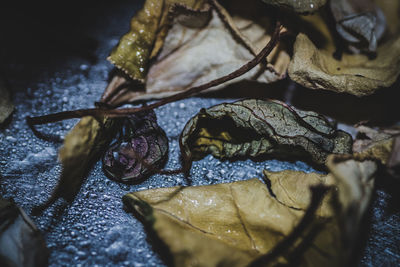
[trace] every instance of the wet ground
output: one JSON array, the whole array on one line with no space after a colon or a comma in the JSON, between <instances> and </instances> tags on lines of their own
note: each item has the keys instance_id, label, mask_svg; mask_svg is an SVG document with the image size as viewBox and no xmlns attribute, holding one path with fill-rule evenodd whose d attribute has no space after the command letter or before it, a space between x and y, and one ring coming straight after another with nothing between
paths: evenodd
<instances>
[{"instance_id":1,"label":"wet ground","mask_svg":"<svg viewBox=\"0 0 400 267\"><path fill-rule=\"evenodd\" d=\"M136 1L121 1L111 4L100 4L89 1L84 5L70 2L45 6L11 6L0 11L2 36L6 36L0 48L0 74L7 79L7 83L13 91L13 97L16 109L10 121L0 129L0 157L1 191L3 196L12 198L29 213L33 206L46 200L54 187L61 170L57 160L57 151L61 144L42 140L35 137L24 121L27 115L40 115L63 110L91 107L98 100L106 85L112 66L105 59L122 34L128 30L130 18L141 4ZM187 184L187 180L181 175L155 175L138 185L123 185L110 180L102 173L101 164L97 162L73 203L68 204L60 200L38 217L32 217L44 234L51 253L50 266L156 266L165 265L153 248L140 222L130 214L124 211L120 197L129 192L145 189ZM400 263L399 199L391 181L380 182L360 239L360 260L354 260L362 266L393 266ZM191 172L191 180L194 185L212 184L261 177L263 168L275 171L290 169L309 171L314 170L303 162L288 162L273 160L258 162L250 161L222 162L208 155L202 160L194 163ZM178 137L186 122L202 108L233 100L215 95L211 97L196 97L170 104L156 110L160 126L165 130L170 141L169 159L166 168L175 169L180 167ZM338 96L322 93L314 102L307 97L309 92L289 85L289 89L263 88L266 97L284 98L301 107L318 110L318 102L323 111ZM63 137L78 120L71 120L38 127L41 131ZM360 117L368 117L368 110L361 110L370 102L376 103L368 98L362 101L342 96L341 105L352 107ZM389 90L387 93L376 97L378 102L393 101ZM390 107L383 107L376 113L393 112ZM289 83L283 82L277 85L285 88ZM350 120L350 116L338 115Z\"/></svg>"}]
</instances>

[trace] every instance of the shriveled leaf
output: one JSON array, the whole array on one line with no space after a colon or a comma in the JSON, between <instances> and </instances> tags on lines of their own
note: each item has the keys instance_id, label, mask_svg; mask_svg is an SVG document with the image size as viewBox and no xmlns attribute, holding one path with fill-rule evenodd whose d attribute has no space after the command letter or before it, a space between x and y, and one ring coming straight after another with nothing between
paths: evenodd
<instances>
[{"instance_id":1,"label":"shriveled leaf","mask_svg":"<svg viewBox=\"0 0 400 267\"><path fill-rule=\"evenodd\" d=\"M161 188L130 193L123 197L124 203L136 210L168 246L173 256L175 266L245 266L273 249L281 241L292 232L303 216L310 202L309 186L323 184L337 186L324 200L309 228L313 230L315 225L323 226L313 239L309 237L306 233L291 243L285 252L277 257L278 263L289 264L297 263L301 266L341 266L348 260L347 251L351 252L353 243L341 243L348 228L341 228L341 222L358 224L370 196L376 165L371 161L359 162L353 159L343 161L335 160L330 166L334 174L327 175L307 174L297 171L286 171L278 173L265 172L271 182L272 196L265 184L256 179L231 183L206 186ZM339 200L339 209L331 207L332 199ZM292 257L301 249L302 253L295 258ZM351 236L355 236L358 231L352 231ZM356 214L350 214L355 208ZM350 237L346 241L353 241Z\"/></svg>"},{"instance_id":2,"label":"shriveled leaf","mask_svg":"<svg viewBox=\"0 0 400 267\"><path fill-rule=\"evenodd\" d=\"M327 165L331 173L335 178L335 184L337 184L337 192L338 202L341 206L340 217L340 224L342 227L342 237L344 241L345 249L348 258L352 256L350 248L356 241L357 234L360 224L362 218L369 205L373 191L375 180L375 176L377 169L377 164L372 160L366 160L357 156L343 155L330 155L327 160Z\"/></svg>"},{"instance_id":3,"label":"shriveled leaf","mask_svg":"<svg viewBox=\"0 0 400 267\"><path fill-rule=\"evenodd\" d=\"M164 131L157 123L156 113L152 110L134 114L126 118L123 118L122 125L122 130L119 137L112 143L103 157L103 168L106 174L117 181L128 182L137 182L142 180L162 167L166 160L168 153L168 140Z\"/></svg>"},{"instance_id":4,"label":"shriveled leaf","mask_svg":"<svg viewBox=\"0 0 400 267\"><path fill-rule=\"evenodd\" d=\"M48 258L49 253L46 246L45 241L40 232L35 225L22 209L15 205L13 201L6 200L0 197L0 265L6 267L12 267L16 266L27 267L34 267L47 266Z\"/></svg>"},{"instance_id":5,"label":"shriveled leaf","mask_svg":"<svg viewBox=\"0 0 400 267\"><path fill-rule=\"evenodd\" d=\"M327 1L325 0L261 0L264 2L271 5L276 6L280 8L286 8L294 11L298 13L311 13L316 11L320 8L325 5Z\"/></svg>"},{"instance_id":6,"label":"shriveled leaf","mask_svg":"<svg viewBox=\"0 0 400 267\"><path fill-rule=\"evenodd\" d=\"M10 116L14 109L14 106L11 99L11 96L9 91L6 87L4 83L0 77L0 124L2 123Z\"/></svg>"},{"instance_id":7,"label":"shriveled leaf","mask_svg":"<svg viewBox=\"0 0 400 267\"><path fill-rule=\"evenodd\" d=\"M108 59L112 63L127 74L133 79L142 82L144 82L147 73L148 63L151 54L155 55L162 45L168 26L168 13L171 7L172 6L177 3L185 5L192 8L201 7L204 1L200 0L146 0L142 9L132 18L129 32L122 37L119 43L114 49Z\"/></svg>"},{"instance_id":8,"label":"shriveled leaf","mask_svg":"<svg viewBox=\"0 0 400 267\"><path fill-rule=\"evenodd\" d=\"M63 166L59 184L56 190L59 189L58 194L68 200L72 200L75 195L78 191L85 177L91 166L99 157L110 140L111 134L114 130L112 128L114 121L111 119L106 117L101 120L102 125L94 117L84 117L68 134L65 139L64 145L59 152L59 159Z\"/></svg>"},{"instance_id":9,"label":"shriveled leaf","mask_svg":"<svg viewBox=\"0 0 400 267\"><path fill-rule=\"evenodd\" d=\"M323 165L327 156L332 153L351 153L352 139L350 135L340 130L336 130L332 124L328 122L326 118L314 112L301 111L288 106L282 102L269 100L267 101L250 99L231 103L221 104L207 109L203 109L187 123L180 137L181 150L185 159L199 159L209 153L219 158L226 159L237 157L256 157L264 155L271 155L280 157L293 158L300 160L310 160L317 165Z\"/></svg>"},{"instance_id":10,"label":"shriveled leaf","mask_svg":"<svg viewBox=\"0 0 400 267\"><path fill-rule=\"evenodd\" d=\"M375 159L379 161L386 167L386 171L394 177L400 177L400 128L396 127L376 130L365 126L356 127L358 131L357 138L353 145L353 150L358 157Z\"/></svg>"},{"instance_id":11,"label":"shriveled leaf","mask_svg":"<svg viewBox=\"0 0 400 267\"><path fill-rule=\"evenodd\" d=\"M357 127L358 132L357 137L353 145L353 151L357 153L361 156L368 158L373 158L379 160L383 165L387 164L391 155L395 136L400 135L400 129L393 128L388 129L377 130L364 126Z\"/></svg>"},{"instance_id":12,"label":"shriveled leaf","mask_svg":"<svg viewBox=\"0 0 400 267\"><path fill-rule=\"evenodd\" d=\"M334 1L330 1L330 6L336 25L336 29L340 36L348 43L357 50L366 50L370 52L376 52L379 39L383 36L386 28L386 23L385 16L381 9L371 0L338 0Z\"/></svg>"},{"instance_id":13,"label":"shriveled leaf","mask_svg":"<svg viewBox=\"0 0 400 267\"><path fill-rule=\"evenodd\" d=\"M116 125L116 120L106 117L99 120L99 121L92 117L84 117L79 122L66 136L63 147L59 151L59 159L62 165L62 171L58 183L49 200L38 209L40 210L51 204L56 200L61 197L68 201L72 201L78 193L83 182L94 163L101 157L112 137L117 127L112 127Z\"/></svg>"},{"instance_id":14,"label":"shriveled leaf","mask_svg":"<svg viewBox=\"0 0 400 267\"><path fill-rule=\"evenodd\" d=\"M332 52L318 49L305 34L299 34L294 45L294 54L288 70L290 78L296 82L306 87L313 89L318 89L349 93L358 96L370 95L382 87L388 87L394 83L400 73L400 36L394 37L390 40L379 46L377 50L377 57L371 60L366 55L355 55L343 54L340 61L333 58Z\"/></svg>"},{"instance_id":15,"label":"shriveled leaf","mask_svg":"<svg viewBox=\"0 0 400 267\"><path fill-rule=\"evenodd\" d=\"M155 57L150 66L146 78L145 91L136 91L127 88L114 96L110 101L113 104L152 98L159 98L171 95L226 75L237 69L252 59L267 43L270 39L270 32L273 28L268 17L249 19L236 12L232 18L225 9L215 1L211 1L212 5L206 9L198 10L189 9L183 6L175 6L169 15L174 18L159 54ZM269 83L283 78L290 60L289 55L280 47L276 47L267 58L268 66L258 66L244 75L231 81L208 90L217 90L229 84L243 80L254 80L264 83ZM107 88L105 95L109 95L126 80L117 75ZM235 4L229 2L229 6Z\"/></svg>"}]
</instances>

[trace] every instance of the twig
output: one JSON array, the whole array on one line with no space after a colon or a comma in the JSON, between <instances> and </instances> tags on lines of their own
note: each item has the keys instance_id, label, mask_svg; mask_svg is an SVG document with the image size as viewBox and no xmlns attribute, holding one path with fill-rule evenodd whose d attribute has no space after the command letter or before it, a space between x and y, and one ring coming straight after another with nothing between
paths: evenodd
<instances>
[{"instance_id":1,"label":"twig","mask_svg":"<svg viewBox=\"0 0 400 267\"><path fill-rule=\"evenodd\" d=\"M311 202L299 224L295 227L289 235L279 243L270 251L266 254L262 255L250 264L250 267L266 266L272 263L273 260L285 253L298 238L302 235L305 230L312 222L314 218L316 210L317 210L323 198L328 191L330 187L319 185L320 186L311 187L312 195Z\"/></svg>"},{"instance_id":2,"label":"twig","mask_svg":"<svg viewBox=\"0 0 400 267\"><path fill-rule=\"evenodd\" d=\"M62 112L36 117L27 117L28 124L33 125L51 123L63 120L75 118L80 118L86 116L99 116L120 117L124 117L137 112L153 109L175 101L183 99L215 86L219 85L236 78L246 73L252 69L268 56L279 41L281 28L281 24L278 20L276 23L275 29L268 44L250 61L238 69L227 75L216 79L202 85L193 87L185 91L163 99L150 105L136 108L112 109L100 109L96 108L92 109L84 109Z\"/></svg>"}]
</instances>

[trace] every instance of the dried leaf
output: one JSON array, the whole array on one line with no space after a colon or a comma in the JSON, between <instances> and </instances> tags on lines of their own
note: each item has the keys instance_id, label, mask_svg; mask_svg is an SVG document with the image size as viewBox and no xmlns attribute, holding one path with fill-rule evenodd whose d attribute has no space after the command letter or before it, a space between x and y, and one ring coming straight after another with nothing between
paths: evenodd
<instances>
[{"instance_id":1,"label":"dried leaf","mask_svg":"<svg viewBox=\"0 0 400 267\"><path fill-rule=\"evenodd\" d=\"M78 193L83 182L94 163L99 159L109 143L118 127L113 127L117 122L113 119L105 117L100 120L99 121L92 117L84 117L79 122L66 136L63 147L59 151L59 159L62 165L62 171L57 185L48 201L44 204L38 207L36 211L40 211L48 206L61 197L68 201L72 201Z\"/></svg>"},{"instance_id":2,"label":"dried leaf","mask_svg":"<svg viewBox=\"0 0 400 267\"><path fill-rule=\"evenodd\" d=\"M40 232L35 225L22 209L15 205L13 201L6 200L0 197L0 265L7 267L15 266L28 267L32 267L47 266L48 258L49 253L46 246L45 241Z\"/></svg>"},{"instance_id":3,"label":"dried leaf","mask_svg":"<svg viewBox=\"0 0 400 267\"><path fill-rule=\"evenodd\" d=\"M109 102L115 105L121 103L153 98L160 98L174 94L223 76L237 69L252 59L270 39L269 31L274 28L267 18L250 20L237 14L232 18L225 9L213 0L213 4L206 9L194 10L181 6L175 6L172 10L170 16L174 18L161 50L150 66L146 80L145 91L133 91L127 88L114 96ZM237 82L244 79L253 80L264 83L269 83L283 78L290 60L289 55L280 47L276 47L267 58L270 63L266 66L258 66L244 75L220 86L214 87L207 91L220 89L230 83ZM112 95L113 90L126 81L117 75L107 88L105 95Z\"/></svg>"},{"instance_id":4,"label":"dried leaf","mask_svg":"<svg viewBox=\"0 0 400 267\"><path fill-rule=\"evenodd\" d=\"M391 155L395 136L400 135L400 129L392 128L394 129L387 129L377 130L364 126L357 127L358 132L357 137L353 144L353 151L359 155L368 158L373 158L379 160L383 165L387 164Z\"/></svg>"},{"instance_id":5,"label":"dried leaf","mask_svg":"<svg viewBox=\"0 0 400 267\"><path fill-rule=\"evenodd\" d=\"M351 158L346 160L333 158L329 165L334 173L329 175L307 174L297 171L286 171L278 173L265 172L271 182L272 196L265 184L256 179L231 183L206 186L162 188L130 193L123 197L124 203L133 208L151 225L157 234L169 246L176 266L246 266L272 249L290 233L302 217L310 201L310 195L307 191L311 185L322 184L337 186L338 191L332 190L330 195L325 198L310 228L319 223L323 227L309 243L304 243L308 235L303 235L292 243L285 254L279 255L278 259L279 263L290 264L293 260L301 266L339 266L346 262L346 252L351 250L353 243L342 243L342 240L349 241L357 234L355 230L346 238L348 223L353 223L356 229L370 197L376 165L371 161L359 162ZM331 206L331 199L339 200L339 210ZM294 260L292 256L298 252L301 246L304 251ZM345 228L341 228L341 222L345 223ZM352 215L349 211L356 211Z\"/></svg>"},{"instance_id":6,"label":"dried leaf","mask_svg":"<svg viewBox=\"0 0 400 267\"><path fill-rule=\"evenodd\" d=\"M114 49L108 59L112 63L131 77L132 79L144 82L146 75L148 66L149 58L157 54L164 40L168 26L168 12L173 5L178 3L193 8L198 8L202 6L204 2L203 0L146 0L142 9L138 11L136 15L132 18L129 32L122 37L119 43Z\"/></svg>"},{"instance_id":7,"label":"dried leaf","mask_svg":"<svg viewBox=\"0 0 400 267\"><path fill-rule=\"evenodd\" d=\"M358 96L370 95L380 88L392 85L396 80L400 72L400 36L394 37L378 47L376 58L372 60L364 55L354 55L344 54L340 61L334 59L330 51L318 49L309 39L305 34L299 34L294 45L294 54L288 70L290 78L296 82L306 87L313 89L318 89L349 93Z\"/></svg>"},{"instance_id":8,"label":"dried leaf","mask_svg":"<svg viewBox=\"0 0 400 267\"><path fill-rule=\"evenodd\" d=\"M57 192L67 200L72 200L75 195L78 191L88 171L93 163L96 162L110 140L110 138L115 130L112 126L114 122L112 119L106 117L101 120L102 125L94 117L85 117L69 132L64 141L64 145L59 152L59 160L61 161L63 168L58 187L61 190Z\"/></svg>"},{"instance_id":9,"label":"dried leaf","mask_svg":"<svg viewBox=\"0 0 400 267\"><path fill-rule=\"evenodd\" d=\"M276 6L282 8L286 8L294 11L298 13L311 13L316 11L320 8L325 5L327 1L325 0L261 0L264 2L268 4Z\"/></svg>"},{"instance_id":10,"label":"dried leaf","mask_svg":"<svg viewBox=\"0 0 400 267\"><path fill-rule=\"evenodd\" d=\"M353 47L357 50L360 49L365 49L370 52L376 52L378 42L384 34L386 27L386 23L385 16L381 9L371 0L338 0L334 1L330 1L330 6L334 19L336 22L336 29L340 36Z\"/></svg>"},{"instance_id":11,"label":"dried leaf","mask_svg":"<svg viewBox=\"0 0 400 267\"><path fill-rule=\"evenodd\" d=\"M280 203L270 195L266 186L256 178L252 180L207 186L187 187L177 187L149 190L131 193L123 197L125 204L135 208L148 222L153 223L153 227L159 236L169 247L174 257L175 266L246 266L254 259L272 249L276 243L288 234L302 216L303 212L298 210L292 209Z\"/></svg>"},{"instance_id":12,"label":"dried leaf","mask_svg":"<svg viewBox=\"0 0 400 267\"><path fill-rule=\"evenodd\" d=\"M300 160L311 160L313 164L323 165L327 156L332 153L351 153L352 139L350 135L333 127L326 118L314 112L307 112L298 110L278 101L244 100L229 104L221 104L207 109L203 109L187 123L180 137L181 150L185 159L199 159L208 153L223 159L237 157L255 157L265 155L296 158Z\"/></svg>"},{"instance_id":13,"label":"dried leaf","mask_svg":"<svg viewBox=\"0 0 400 267\"><path fill-rule=\"evenodd\" d=\"M133 115L123 119L122 126L122 130L119 137L111 145L103 157L103 168L107 175L114 179L124 182L136 182L148 177L152 173L160 169L167 158L168 154L168 140L164 131L157 123L156 115L153 110L133 114Z\"/></svg>"},{"instance_id":14,"label":"dried leaf","mask_svg":"<svg viewBox=\"0 0 400 267\"><path fill-rule=\"evenodd\" d=\"M372 196L377 168L376 163L372 160L367 160L351 155L330 155L327 159L327 165L330 171L329 175L325 175L314 173L304 173L300 171L295 171L289 170L275 173L264 171L264 173L271 184L271 189L279 202L291 207L304 210L311 196L309 191L305 189L303 183L314 185L321 183L335 187L323 201L317 215L324 217L333 217L331 221L333 225L326 225L319 236L324 236L330 244L323 243L326 247L330 247L331 252L338 253L335 259L339 262L328 262L334 266L342 266L349 262L354 255L352 252L356 244L361 221L369 205ZM324 266L328 259L324 258L316 264L317 259L313 258L314 264L309 263L308 265L317 266ZM319 237L317 236L315 240L316 246L327 255L333 255L327 250L321 250L322 245L318 243Z\"/></svg>"},{"instance_id":15,"label":"dried leaf","mask_svg":"<svg viewBox=\"0 0 400 267\"><path fill-rule=\"evenodd\" d=\"M361 157L348 155L330 155L327 160L327 165L331 173L335 178L337 186L337 192L338 202L341 207L341 211L339 215L340 220L340 224L342 227L342 238L348 258L352 256L352 252L349 248L355 243L361 220L369 205L373 191L375 180L375 175L377 171L377 164L372 160L366 160Z\"/></svg>"},{"instance_id":16,"label":"dried leaf","mask_svg":"<svg viewBox=\"0 0 400 267\"><path fill-rule=\"evenodd\" d=\"M365 158L375 159L381 162L381 164L385 166L388 173L395 177L400 176L400 128L396 127L377 130L364 126L357 127L358 132L357 137L353 145L353 150L358 157Z\"/></svg>"},{"instance_id":17,"label":"dried leaf","mask_svg":"<svg viewBox=\"0 0 400 267\"><path fill-rule=\"evenodd\" d=\"M3 81L0 78L0 124L2 123L10 116L14 109L14 106L11 99L11 96L9 91L6 87Z\"/></svg>"}]
</instances>

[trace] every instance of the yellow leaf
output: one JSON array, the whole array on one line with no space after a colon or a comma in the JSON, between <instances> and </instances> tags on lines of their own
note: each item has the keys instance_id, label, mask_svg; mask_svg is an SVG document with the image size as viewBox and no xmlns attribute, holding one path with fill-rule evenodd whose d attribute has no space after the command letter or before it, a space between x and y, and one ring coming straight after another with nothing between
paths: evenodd
<instances>
[{"instance_id":1,"label":"yellow leaf","mask_svg":"<svg viewBox=\"0 0 400 267\"><path fill-rule=\"evenodd\" d=\"M398 128L387 129L377 130L364 126L357 127L358 135L362 134L365 138L360 138L355 140L353 144L353 151L357 156L367 158L371 158L379 160L383 165L387 164L392 153L395 138L400 135L400 129Z\"/></svg>"},{"instance_id":2,"label":"yellow leaf","mask_svg":"<svg viewBox=\"0 0 400 267\"><path fill-rule=\"evenodd\" d=\"M62 165L62 171L57 185L48 201L37 208L37 212L47 207L59 198L61 197L68 201L72 201L78 193L83 182L93 165L100 157L106 148L108 143L112 137L115 130L112 126L115 122L115 120L107 117L102 118L99 123L94 117L84 117L79 122L66 136L63 147L59 151L59 159Z\"/></svg>"},{"instance_id":3,"label":"yellow leaf","mask_svg":"<svg viewBox=\"0 0 400 267\"><path fill-rule=\"evenodd\" d=\"M302 266L338 266L345 263L354 241L360 220L369 202L372 190L376 166L373 161L358 161L352 158L337 158L333 156L328 159L332 175L308 174L297 171L285 171L278 173L264 172L271 183L272 196L265 184L256 179L231 183L206 186L178 187L155 189L129 193L123 197L124 203L132 207L150 223L157 234L168 246L172 254L176 266L245 266L271 250L281 241L292 232L302 218L310 202L309 186L323 184L336 187L324 200L309 228L322 223L323 228L307 246L296 263ZM291 263L290 254L300 247L305 234L290 245L287 251L276 259L281 263ZM333 198L339 201L339 210L331 205ZM350 241L342 244L342 240Z\"/></svg>"},{"instance_id":4,"label":"yellow leaf","mask_svg":"<svg viewBox=\"0 0 400 267\"><path fill-rule=\"evenodd\" d=\"M132 18L130 31L122 37L119 43L114 49L108 59L112 63L131 77L132 79L144 82L148 66L148 61L152 53L157 55L157 52L160 48L168 28L168 13L171 7L175 4L181 4L193 8L202 6L204 1L200 0L146 0L142 9Z\"/></svg>"}]
</instances>

